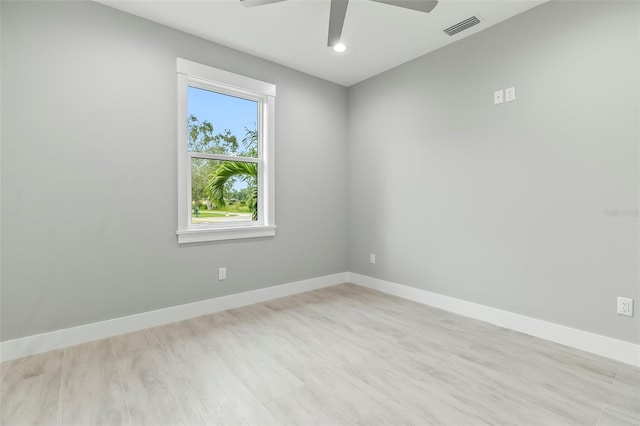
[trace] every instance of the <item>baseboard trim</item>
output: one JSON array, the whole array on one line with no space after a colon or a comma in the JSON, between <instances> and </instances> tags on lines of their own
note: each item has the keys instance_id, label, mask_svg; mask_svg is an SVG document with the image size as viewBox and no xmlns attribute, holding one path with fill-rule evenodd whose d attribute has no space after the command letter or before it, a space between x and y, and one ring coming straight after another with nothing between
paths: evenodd
<instances>
[{"instance_id":1,"label":"baseboard trim","mask_svg":"<svg viewBox=\"0 0 640 426\"><path fill-rule=\"evenodd\" d=\"M181 305L108 320L0 342L0 360L4 361L66 347L173 322L262 302L312 290L336 285L347 281L348 273L344 272L275 286Z\"/></svg>"},{"instance_id":2,"label":"baseboard trim","mask_svg":"<svg viewBox=\"0 0 640 426\"><path fill-rule=\"evenodd\" d=\"M359 274L348 272L348 278L351 283L424 304L483 321L547 340L616 360L633 366L640 367L640 345L553 323L447 296L412 287Z\"/></svg>"},{"instance_id":3,"label":"baseboard trim","mask_svg":"<svg viewBox=\"0 0 640 426\"><path fill-rule=\"evenodd\" d=\"M640 345L549 322L400 284L350 272L344 272L206 300L161 309L11 340L0 342L0 360L4 361L66 347L173 322L275 299L295 294L348 282L406 299L469 317L616 360L628 364L640 367Z\"/></svg>"}]
</instances>

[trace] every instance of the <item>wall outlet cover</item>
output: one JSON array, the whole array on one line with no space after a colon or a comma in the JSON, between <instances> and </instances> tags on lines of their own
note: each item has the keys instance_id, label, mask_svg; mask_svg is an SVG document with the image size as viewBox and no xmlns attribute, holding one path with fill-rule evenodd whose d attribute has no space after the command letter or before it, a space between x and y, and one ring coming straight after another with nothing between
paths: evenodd
<instances>
[{"instance_id":1,"label":"wall outlet cover","mask_svg":"<svg viewBox=\"0 0 640 426\"><path fill-rule=\"evenodd\" d=\"M513 86L506 89L505 90L505 99L507 103L516 99L515 88L515 86Z\"/></svg>"},{"instance_id":2,"label":"wall outlet cover","mask_svg":"<svg viewBox=\"0 0 640 426\"><path fill-rule=\"evenodd\" d=\"M617 302L617 313L621 315L629 316L633 316L633 299L630 298L618 297Z\"/></svg>"},{"instance_id":3,"label":"wall outlet cover","mask_svg":"<svg viewBox=\"0 0 640 426\"><path fill-rule=\"evenodd\" d=\"M504 102L504 92L501 88L501 90L495 91L494 94L494 104L499 104Z\"/></svg>"}]
</instances>

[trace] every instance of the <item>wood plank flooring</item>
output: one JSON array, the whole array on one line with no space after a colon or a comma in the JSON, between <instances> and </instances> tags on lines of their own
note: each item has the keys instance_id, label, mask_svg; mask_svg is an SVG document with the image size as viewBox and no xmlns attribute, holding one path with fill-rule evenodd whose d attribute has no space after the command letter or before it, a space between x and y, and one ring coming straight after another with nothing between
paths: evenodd
<instances>
[{"instance_id":1,"label":"wood plank flooring","mask_svg":"<svg viewBox=\"0 0 640 426\"><path fill-rule=\"evenodd\" d=\"M0 404L2 425L462 425L640 425L640 369L512 331L349 284L332 287L2 363Z\"/></svg>"}]
</instances>

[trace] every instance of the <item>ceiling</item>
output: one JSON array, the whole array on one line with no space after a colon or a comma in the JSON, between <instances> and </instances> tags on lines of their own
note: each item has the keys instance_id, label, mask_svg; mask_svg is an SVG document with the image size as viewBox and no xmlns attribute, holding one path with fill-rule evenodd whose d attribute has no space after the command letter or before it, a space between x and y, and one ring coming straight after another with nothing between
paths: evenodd
<instances>
[{"instance_id":1,"label":"ceiling","mask_svg":"<svg viewBox=\"0 0 640 426\"><path fill-rule=\"evenodd\" d=\"M344 53L337 53L327 47L330 0L288 0L256 7L245 7L237 0L97 0L103 4L223 45L230 47L345 86L349 86L470 35L545 2L547 0L467 0L441 0L431 13L423 13L366 0L350 0L342 34L342 41L348 47ZM453 36L446 35L442 30L472 16L478 17L482 23Z\"/></svg>"}]
</instances>

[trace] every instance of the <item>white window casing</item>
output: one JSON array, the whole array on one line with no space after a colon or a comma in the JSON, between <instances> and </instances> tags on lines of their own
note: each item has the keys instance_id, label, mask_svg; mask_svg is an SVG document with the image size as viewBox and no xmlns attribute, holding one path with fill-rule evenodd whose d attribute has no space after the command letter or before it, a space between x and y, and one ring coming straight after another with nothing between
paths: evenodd
<instances>
[{"instance_id":1,"label":"white window casing","mask_svg":"<svg viewBox=\"0 0 640 426\"><path fill-rule=\"evenodd\" d=\"M178 107L178 133L177 137L178 159L178 227L177 232L178 244L245 238L270 237L275 236L275 184L274 179L275 105L276 85L186 60L177 57ZM258 158L252 158L189 152L188 147L188 90L189 86L258 102ZM214 160L251 162L257 163L258 221L252 221L194 224L191 220L191 162L193 157Z\"/></svg>"}]
</instances>

